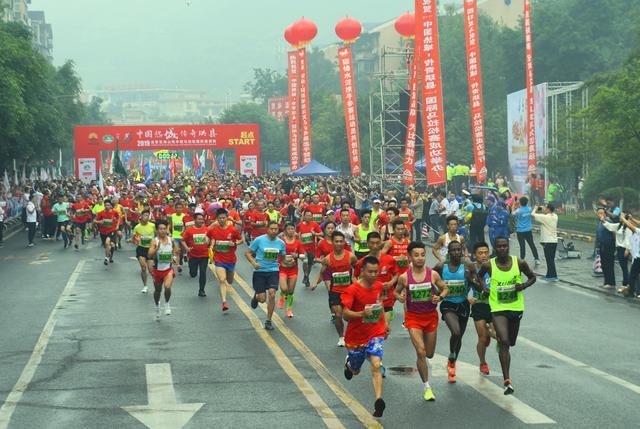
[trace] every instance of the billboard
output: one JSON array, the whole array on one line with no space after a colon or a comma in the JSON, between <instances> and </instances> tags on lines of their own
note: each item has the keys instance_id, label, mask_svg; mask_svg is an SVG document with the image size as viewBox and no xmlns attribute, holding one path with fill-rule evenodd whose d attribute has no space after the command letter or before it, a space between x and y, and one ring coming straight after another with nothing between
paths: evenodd
<instances>
[{"instance_id":1,"label":"billboard","mask_svg":"<svg viewBox=\"0 0 640 429\"><path fill-rule=\"evenodd\" d=\"M240 156L254 156L259 174L260 152L259 125L255 124L204 124L202 125L143 125L121 126L79 126L74 128L74 142L76 165L76 171L81 172L80 159L89 158L95 160L95 172L102 170L102 162L101 151L114 151L117 147L123 153L127 151L145 150L156 152L164 150L172 151L198 149L234 149L236 154L236 170L240 171Z\"/></svg>"},{"instance_id":2,"label":"billboard","mask_svg":"<svg viewBox=\"0 0 640 429\"><path fill-rule=\"evenodd\" d=\"M527 144L527 122L526 89L507 95L508 145L508 158L510 171L508 173L511 191L522 195L526 183L528 167ZM536 157L538 161L543 160L545 156L545 152L547 136L547 83L535 85L534 92L535 125L536 145ZM542 173L544 169L538 168L538 174Z\"/></svg>"},{"instance_id":3,"label":"billboard","mask_svg":"<svg viewBox=\"0 0 640 429\"><path fill-rule=\"evenodd\" d=\"M78 176L83 182L88 183L92 181L97 180L96 163L96 158L78 158Z\"/></svg>"},{"instance_id":4,"label":"billboard","mask_svg":"<svg viewBox=\"0 0 640 429\"><path fill-rule=\"evenodd\" d=\"M281 97L275 97L269 98L268 103L268 113L276 119L280 121L284 120L286 116L289 116L289 96L283 96Z\"/></svg>"}]
</instances>

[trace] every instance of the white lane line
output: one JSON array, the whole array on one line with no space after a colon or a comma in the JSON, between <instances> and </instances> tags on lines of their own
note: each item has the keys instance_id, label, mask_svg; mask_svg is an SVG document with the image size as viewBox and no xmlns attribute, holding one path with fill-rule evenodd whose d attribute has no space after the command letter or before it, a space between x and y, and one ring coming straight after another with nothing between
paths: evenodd
<instances>
[{"instance_id":1,"label":"white lane line","mask_svg":"<svg viewBox=\"0 0 640 429\"><path fill-rule=\"evenodd\" d=\"M85 260L80 260L71 275L66 285L54 307L36 344L31 356L21 374L19 378L0 409L0 429L7 429L13 414L18 404L33 378L45 352L47 346L57 321L58 309L73 289L78 278L85 264Z\"/></svg>"},{"instance_id":2,"label":"white lane line","mask_svg":"<svg viewBox=\"0 0 640 429\"><path fill-rule=\"evenodd\" d=\"M590 373L630 390L635 393L640 395L640 386L639 386L606 372L590 366L582 362L567 356L554 350L523 337L519 336L518 341L549 355L555 358L578 368L580 368Z\"/></svg>"},{"instance_id":3,"label":"white lane line","mask_svg":"<svg viewBox=\"0 0 640 429\"><path fill-rule=\"evenodd\" d=\"M602 297L601 295L597 295L596 296L597 292L588 292L581 289L577 289L577 285L572 287L556 283L553 287L557 287L566 291L593 299L597 299L601 301Z\"/></svg>"},{"instance_id":4,"label":"white lane line","mask_svg":"<svg viewBox=\"0 0 640 429\"><path fill-rule=\"evenodd\" d=\"M478 368L470 364L458 360L456 364L456 374L458 379L476 391L499 407L508 412L526 424L555 424L556 422L552 419L519 400L514 395L505 396L501 388L480 374ZM439 367L446 368L447 360L445 356L436 354L432 361L435 367Z\"/></svg>"}]
</instances>

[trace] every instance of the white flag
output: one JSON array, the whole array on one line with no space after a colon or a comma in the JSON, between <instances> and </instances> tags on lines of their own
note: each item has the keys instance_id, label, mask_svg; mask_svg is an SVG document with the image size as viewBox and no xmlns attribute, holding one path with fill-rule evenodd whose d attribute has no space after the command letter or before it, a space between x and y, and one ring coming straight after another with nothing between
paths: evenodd
<instances>
[{"instance_id":1,"label":"white flag","mask_svg":"<svg viewBox=\"0 0 640 429\"><path fill-rule=\"evenodd\" d=\"M32 168L29 176L29 180L32 182L36 180L37 180L37 176L35 170Z\"/></svg>"},{"instance_id":2,"label":"white flag","mask_svg":"<svg viewBox=\"0 0 640 429\"><path fill-rule=\"evenodd\" d=\"M10 184L7 171L6 169L4 170L3 185L4 191L7 192L10 190Z\"/></svg>"},{"instance_id":3,"label":"white flag","mask_svg":"<svg viewBox=\"0 0 640 429\"><path fill-rule=\"evenodd\" d=\"M14 159L13 160L14 181L14 185L16 185L17 186L19 184L17 168L16 164L16 160Z\"/></svg>"},{"instance_id":4,"label":"white flag","mask_svg":"<svg viewBox=\"0 0 640 429\"><path fill-rule=\"evenodd\" d=\"M104 198L105 193L103 179L101 171L101 168L98 173L98 187L100 191L101 196L103 196Z\"/></svg>"},{"instance_id":5,"label":"white flag","mask_svg":"<svg viewBox=\"0 0 640 429\"><path fill-rule=\"evenodd\" d=\"M26 173L26 161L23 165L21 179L21 183L25 184L27 180Z\"/></svg>"}]
</instances>

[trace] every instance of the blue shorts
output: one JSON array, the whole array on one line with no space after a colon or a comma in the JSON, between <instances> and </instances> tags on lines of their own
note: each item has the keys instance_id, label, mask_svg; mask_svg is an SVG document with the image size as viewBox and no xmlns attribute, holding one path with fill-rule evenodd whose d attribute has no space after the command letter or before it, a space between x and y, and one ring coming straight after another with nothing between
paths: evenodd
<instances>
[{"instance_id":1,"label":"blue shorts","mask_svg":"<svg viewBox=\"0 0 640 429\"><path fill-rule=\"evenodd\" d=\"M350 369L354 372L359 372L365 360L370 358L370 356L378 356L381 360L383 356L384 338L380 337L371 338L366 345L353 348L349 348L348 344L348 354L347 363Z\"/></svg>"},{"instance_id":2,"label":"blue shorts","mask_svg":"<svg viewBox=\"0 0 640 429\"><path fill-rule=\"evenodd\" d=\"M181 250L181 245L182 239L180 238L173 238L173 240L179 247Z\"/></svg>"},{"instance_id":3,"label":"blue shorts","mask_svg":"<svg viewBox=\"0 0 640 429\"><path fill-rule=\"evenodd\" d=\"M225 269L226 271L231 272L235 271L235 265L237 264L233 263L233 264L221 262L214 262L215 267L220 267Z\"/></svg>"}]
</instances>

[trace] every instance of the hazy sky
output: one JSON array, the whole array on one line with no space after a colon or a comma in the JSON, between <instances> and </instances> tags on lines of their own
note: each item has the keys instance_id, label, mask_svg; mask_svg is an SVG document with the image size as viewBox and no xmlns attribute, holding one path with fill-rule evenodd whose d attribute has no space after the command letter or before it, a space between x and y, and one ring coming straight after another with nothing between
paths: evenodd
<instances>
[{"instance_id":1,"label":"hazy sky","mask_svg":"<svg viewBox=\"0 0 640 429\"><path fill-rule=\"evenodd\" d=\"M69 58L74 60L86 89L117 85L140 85L173 88L208 90L214 98L223 99L227 88L231 90L233 99L237 98L244 83L252 77L252 69L256 67L269 67L284 71L286 66L286 45L283 39L283 28L303 15L315 21L319 28L315 46L321 46L337 40L334 31L335 23L347 14L367 23L385 22L413 8L414 0L62 0L32 0L31 10L45 10L46 20L53 25L54 39L54 62L57 66Z\"/></svg>"}]
</instances>

